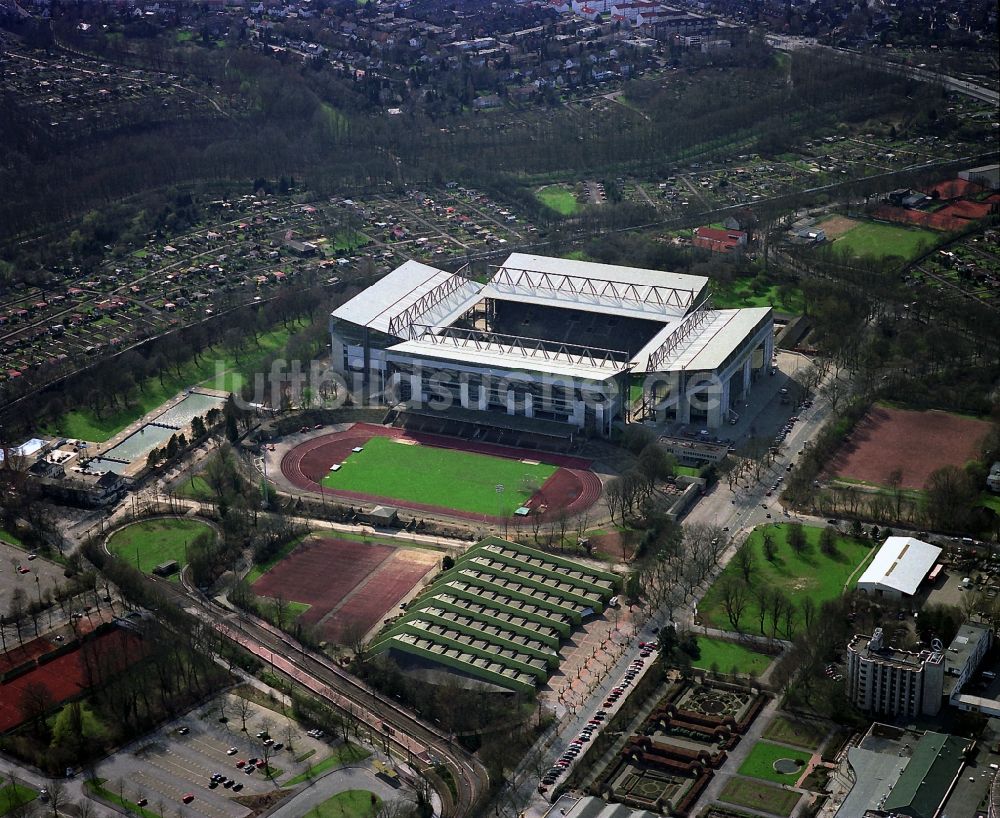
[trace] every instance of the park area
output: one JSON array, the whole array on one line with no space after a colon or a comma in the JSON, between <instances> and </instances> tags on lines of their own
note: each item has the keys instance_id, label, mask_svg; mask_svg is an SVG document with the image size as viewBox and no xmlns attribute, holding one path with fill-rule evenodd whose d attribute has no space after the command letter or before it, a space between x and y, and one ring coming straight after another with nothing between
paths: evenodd
<instances>
[{"instance_id":1,"label":"park area","mask_svg":"<svg viewBox=\"0 0 1000 818\"><path fill-rule=\"evenodd\" d=\"M560 214L566 216L574 214L579 208L575 193L570 189L561 185L549 185L538 190L535 195L542 204Z\"/></svg>"},{"instance_id":2,"label":"park area","mask_svg":"<svg viewBox=\"0 0 1000 818\"><path fill-rule=\"evenodd\" d=\"M372 792L364 790L347 790L333 796L326 801L314 807L303 818L376 818L380 813L381 799Z\"/></svg>"},{"instance_id":3,"label":"park area","mask_svg":"<svg viewBox=\"0 0 1000 818\"><path fill-rule=\"evenodd\" d=\"M769 740L791 745L812 751L818 751L823 744L828 731L828 725L802 719L791 716L779 715L774 718L764 730L763 737Z\"/></svg>"},{"instance_id":4,"label":"park area","mask_svg":"<svg viewBox=\"0 0 1000 818\"><path fill-rule=\"evenodd\" d=\"M289 615L299 614L300 623L316 628L323 638L338 644L348 644L363 638L369 631L381 625L383 620L439 563L439 554L415 548L399 548L380 543L326 538L309 538L252 584L255 594L288 604Z\"/></svg>"},{"instance_id":5,"label":"park area","mask_svg":"<svg viewBox=\"0 0 1000 818\"><path fill-rule=\"evenodd\" d=\"M970 417L935 410L925 411L904 410L877 404L857 424L829 465L828 472L842 480L879 486L889 486L894 472L898 472L900 489L922 490L933 471L947 465L962 467L968 461L979 456L979 444L991 428L989 422Z\"/></svg>"},{"instance_id":6,"label":"park area","mask_svg":"<svg viewBox=\"0 0 1000 818\"><path fill-rule=\"evenodd\" d=\"M107 543L108 549L112 554L134 565L141 572L149 574L159 565L175 560L180 565L186 564L186 549L199 536L215 534L213 528L202 520L186 518L155 518L131 524L113 533Z\"/></svg>"},{"instance_id":7,"label":"park area","mask_svg":"<svg viewBox=\"0 0 1000 818\"><path fill-rule=\"evenodd\" d=\"M764 672L773 660L772 656L756 651L744 645L725 640L706 637L697 637L697 643L701 656L691 662L692 667L707 670L715 670L722 673L735 673L752 676L758 676Z\"/></svg>"},{"instance_id":8,"label":"park area","mask_svg":"<svg viewBox=\"0 0 1000 818\"><path fill-rule=\"evenodd\" d=\"M746 778L732 777L722 789L719 799L724 802L766 813L782 816L791 815L800 797L799 793L783 789Z\"/></svg>"},{"instance_id":9,"label":"park area","mask_svg":"<svg viewBox=\"0 0 1000 818\"><path fill-rule=\"evenodd\" d=\"M769 742L758 742L738 770L738 774L777 783L794 786L811 758L811 753L793 749Z\"/></svg>"},{"instance_id":10,"label":"park area","mask_svg":"<svg viewBox=\"0 0 1000 818\"><path fill-rule=\"evenodd\" d=\"M295 446L282 457L280 469L284 479L299 489L334 495L348 501L383 504L480 521L484 518L508 518L522 506L551 518L558 514L576 514L592 505L600 496L601 482L590 469L590 462L565 455L539 453L508 446L409 431L359 422L348 430L320 435Z\"/></svg>"},{"instance_id":11,"label":"park area","mask_svg":"<svg viewBox=\"0 0 1000 818\"><path fill-rule=\"evenodd\" d=\"M744 545L751 554L751 569L743 607L737 611L738 631L756 633L761 631L760 607L754 589L781 590L794 607L791 623L795 631L803 625L803 602L810 598L817 612L823 603L839 596L856 581L861 566L874 552L870 544L844 536L837 536L835 551L829 555L820 549L821 527L804 526L805 546L797 553L788 542L789 523L761 526L754 530ZM727 608L727 589L735 582L744 583L744 576L738 556L731 560L699 604L698 611L702 622L727 631L734 629ZM768 561L764 553L764 535L771 536L775 551L773 559ZM777 633L787 638L784 620L777 628ZM770 621L765 618L763 627L770 634Z\"/></svg>"},{"instance_id":12,"label":"park area","mask_svg":"<svg viewBox=\"0 0 1000 818\"><path fill-rule=\"evenodd\" d=\"M904 260L909 260L932 248L940 240L940 236L928 230L870 222L857 222L855 226L847 230L833 240L833 248L853 257L865 257L877 259L896 256ZM819 226L825 228L825 222Z\"/></svg>"}]
</instances>

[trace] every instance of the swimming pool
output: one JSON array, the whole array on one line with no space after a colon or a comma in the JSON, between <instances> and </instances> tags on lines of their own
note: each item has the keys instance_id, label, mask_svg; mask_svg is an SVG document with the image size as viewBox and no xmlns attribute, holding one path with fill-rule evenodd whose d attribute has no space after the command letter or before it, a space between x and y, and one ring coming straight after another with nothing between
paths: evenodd
<instances>
[{"instance_id":1,"label":"swimming pool","mask_svg":"<svg viewBox=\"0 0 1000 818\"><path fill-rule=\"evenodd\" d=\"M176 434L176 429L151 424L147 424L139 429L116 446L103 454L103 458L110 458L131 463L141 458L145 458L151 450L166 443L172 435ZM92 461L91 467L96 468L93 464L97 461ZM119 472L109 466L109 470Z\"/></svg>"},{"instance_id":2,"label":"swimming pool","mask_svg":"<svg viewBox=\"0 0 1000 818\"><path fill-rule=\"evenodd\" d=\"M192 392L175 405L154 419L155 423L164 425L179 429L187 427L195 417L203 416L213 408L221 409L225 402L224 398L207 394Z\"/></svg>"}]
</instances>

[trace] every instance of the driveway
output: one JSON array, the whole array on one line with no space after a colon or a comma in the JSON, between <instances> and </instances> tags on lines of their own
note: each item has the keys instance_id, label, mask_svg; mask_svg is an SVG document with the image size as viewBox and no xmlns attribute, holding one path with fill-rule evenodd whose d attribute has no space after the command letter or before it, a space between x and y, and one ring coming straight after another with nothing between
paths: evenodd
<instances>
[{"instance_id":1,"label":"driveway","mask_svg":"<svg viewBox=\"0 0 1000 818\"><path fill-rule=\"evenodd\" d=\"M308 815L309 811L341 792L348 790L367 790L375 793L385 802L399 800L410 801L405 789L393 787L375 774L365 765L337 769L315 780L312 784L306 786L296 795L266 815L270 818L303 818Z\"/></svg>"}]
</instances>

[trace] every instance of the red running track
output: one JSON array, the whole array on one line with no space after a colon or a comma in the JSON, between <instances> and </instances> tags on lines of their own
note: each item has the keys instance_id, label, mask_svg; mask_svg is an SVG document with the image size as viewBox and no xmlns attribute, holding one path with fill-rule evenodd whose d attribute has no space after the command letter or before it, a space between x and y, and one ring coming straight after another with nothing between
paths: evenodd
<instances>
[{"instance_id":1,"label":"red running track","mask_svg":"<svg viewBox=\"0 0 1000 818\"><path fill-rule=\"evenodd\" d=\"M318 480L328 473L330 465L345 460L355 447L362 446L375 435L396 438L406 438L421 444L520 460L540 460L560 467L544 484L528 504L531 508L543 503L548 508L541 516L543 520L550 520L562 513L573 516L587 510L600 498L601 481L590 469L591 461L570 456L429 434L408 432L400 429L357 422L349 430L319 436L296 446L283 457L280 469L285 478L299 489L361 503L382 503L417 511L470 520L499 522L503 519L443 507L348 491L335 491L320 486Z\"/></svg>"}]
</instances>

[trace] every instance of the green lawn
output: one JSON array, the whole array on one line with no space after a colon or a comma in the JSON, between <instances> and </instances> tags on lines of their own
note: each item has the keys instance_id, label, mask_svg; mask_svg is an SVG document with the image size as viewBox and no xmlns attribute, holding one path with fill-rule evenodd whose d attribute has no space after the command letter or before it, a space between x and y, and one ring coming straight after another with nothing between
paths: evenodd
<instances>
[{"instance_id":1,"label":"green lawn","mask_svg":"<svg viewBox=\"0 0 1000 818\"><path fill-rule=\"evenodd\" d=\"M852 586L856 579L851 576L860 563L874 552L867 544L844 536L838 538L836 555L828 556L819 549L820 527L805 526L804 531L808 544L801 554L796 554L786 542L787 525L773 524L756 528L746 542L754 556L750 582L751 588L765 585L771 588L780 588L796 606L794 621L797 628L802 624L801 607L802 600L809 596L815 602L817 610L822 603L840 595L850 578ZM699 604L698 609L702 620L716 627L731 631L732 627L722 603L721 590L725 577L743 578L735 557L730 562ZM752 598L738 620L741 631L759 633L758 607ZM764 531L771 532L776 546L776 556L773 564L764 558L762 546ZM770 622L765 620L765 631L770 631Z\"/></svg>"},{"instance_id":2,"label":"green lawn","mask_svg":"<svg viewBox=\"0 0 1000 818\"><path fill-rule=\"evenodd\" d=\"M145 520L130 525L114 533L108 543L109 551L134 565L138 562L138 570L149 574L157 565L174 559L182 566L185 562L185 546L201 534L214 532L210 525L200 520L172 518Z\"/></svg>"},{"instance_id":3,"label":"green lawn","mask_svg":"<svg viewBox=\"0 0 1000 818\"><path fill-rule=\"evenodd\" d=\"M537 199L546 206L562 215L567 216L576 213L579 207L575 194L571 189L560 185L551 185L538 190L535 194Z\"/></svg>"},{"instance_id":4,"label":"green lawn","mask_svg":"<svg viewBox=\"0 0 1000 818\"><path fill-rule=\"evenodd\" d=\"M725 785L719 796L719 800L729 803L781 816L790 816L799 799L799 794L793 791L783 790L773 786L755 781L733 777Z\"/></svg>"},{"instance_id":5,"label":"green lawn","mask_svg":"<svg viewBox=\"0 0 1000 818\"><path fill-rule=\"evenodd\" d=\"M6 528L0 528L0 539L13 545L24 548L22 540L16 535L12 533Z\"/></svg>"},{"instance_id":6,"label":"green lawn","mask_svg":"<svg viewBox=\"0 0 1000 818\"><path fill-rule=\"evenodd\" d=\"M284 788L292 787L318 776L328 771L365 759L370 755L369 751L355 744L348 743L341 746L331 755L312 765L307 771L292 778L283 783Z\"/></svg>"},{"instance_id":7,"label":"green lawn","mask_svg":"<svg viewBox=\"0 0 1000 818\"><path fill-rule=\"evenodd\" d=\"M983 493L980 497L976 505L990 509L1000 515L1000 495L988 493ZM2 532L5 538L7 537L6 532Z\"/></svg>"},{"instance_id":8,"label":"green lawn","mask_svg":"<svg viewBox=\"0 0 1000 818\"><path fill-rule=\"evenodd\" d=\"M730 673L735 666L738 673L749 675L758 675L764 672L773 660L774 657L753 650L742 645L724 640L698 636L697 641L700 652L700 658L691 662L692 667L709 670L715 664L720 673Z\"/></svg>"},{"instance_id":9,"label":"green lawn","mask_svg":"<svg viewBox=\"0 0 1000 818\"><path fill-rule=\"evenodd\" d=\"M571 260L582 261L590 261L591 259L585 251L581 250L575 250L570 252L563 254L563 258Z\"/></svg>"},{"instance_id":10,"label":"green lawn","mask_svg":"<svg viewBox=\"0 0 1000 818\"><path fill-rule=\"evenodd\" d=\"M522 505L558 468L544 463L530 464L516 460L430 446L405 444L377 435L366 443L362 452L351 454L338 472L330 472L322 481L324 486L387 498L445 507L451 509L481 514L509 514ZM505 489L499 498L495 486L502 484Z\"/></svg>"},{"instance_id":11,"label":"green lawn","mask_svg":"<svg viewBox=\"0 0 1000 818\"><path fill-rule=\"evenodd\" d=\"M38 797L38 793L34 789L18 784L7 784L0 788L0 816L4 816L10 813L18 810L34 800Z\"/></svg>"},{"instance_id":12,"label":"green lawn","mask_svg":"<svg viewBox=\"0 0 1000 818\"><path fill-rule=\"evenodd\" d=\"M774 718L763 732L763 737L769 739L815 751L821 747L827 733L826 728L813 722L801 720L791 716L778 715Z\"/></svg>"},{"instance_id":13,"label":"green lawn","mask_svg":"<svg viewBox=\"0 0 1000 818\"><path fill-rule=\"evenodd\" d=\"M698 477L700 476L700 468L691 466L676 465L674 468L675 475L681 476Z\"/></svg>"},{"instance_id":14,"label":"green lawn","mask_svg":"<svg viewBox=\"0 0 1000 818\"><path fill-rule=\"evenodd\" d=\"M917 256L924 249L928 249L941 241L941 236L934 232L927 230L864 222L845 233L833 242L833 247L856 257L866 256L876 258L895 256L908 260Z\"/></svg>"},{"instance_id":15,"label":"green lawn","mask_svg":"<svg viewBox=\"0 0 1000 818\"><path fill-rule=\"evenodd\" d=\"M133 422L175 396L180 392L195 385L202 385L208 388L233 390L242 386L243 376L254 371L257 364L269 354L279 351L287 342L291 330L280 327L259 336L259 346L250 340L245 350L240 353L238 359L230 352L214 347L202 351L199 363L191 360L180 366L180 374L174 369L164 374L163 383L155 375L144 382L143 389L134 392L130 406L97 416L88 408L82 408L69 412L57 423L42 430L47 434L81 439L93 442L105 442Z\"/></svg>"},{"instance_id":16,"label":"green lawn","mask_svg":"<svg viewBox=\"0 0 1000 818\"><path fill-rule=\"evenodd\" d=\"M311 608L310 604L289 600L285 600L286 611L283 626L287 628ZM265 618L277 625L277 602L267 597L260 597L260 604Z\"/></svg>"},{"instance_id":17,"label":"green lawn","mask_svg":"<svg viewBox=\"0 0 1000 818\"><path fill-rule=\"evenodd\" d=\"M335 795L304 814L303 818L373 818L380 812L381 799L372 792L365 790L348 790Z\"/></svg>"},{"instance_id":18,"label":"green lawn","mask_svg":"<svg viewBox=\"0 0 1000 818\"><path fill-rule=\"evenodd\" d=\"M141 807L126 798L122 798L119 793L105 787L106 780L100 778L86 781L83 786L90 792L112 803L122 807L131 815L135 815L141 818L162 818L159 814L147 808ZM126 785L126 793L132 786Z\"/></svg>"},{"instance_id":19,"label":"green lawn","mask_svg":"<svg viewBox=\"0 0 1000 818\"><path fill-rule=\"evenodd\" d=\"M211 488L205 479L199 475L190 476L179 484L174 492L177 496L191 499L211 501L216 499L216 494Z\"/></svg>"},{"instance_id":20,"label":"green lawn","mask_svg":"<svg viewBox=\"0 0 1000 818\"><path fill-rule=\"evenodd\" d=\"M751 278L739 278L728 282L712 281L712 302L718 308L726 309L745 307L765 307L770 306L780 312L799 315L804 309L803 295L799 288L789 285L771 284L763 288Z\"/></svg>"},{"instance_id":21,"label":"green lawn","mask_svg":"<svg viewBox=\"0 0 1000 818\"><path fill-rule=\"evenodd\" d=\"M805 766L811 757L811 753L786 747L768 742L761 741L756 744L738 770L738 774L781 784L794 784L802 774ZM795 772L787 774L780 773L775 770L773 764L779 759L791 759L802 762Z\"/></svg>"}]
</instances>

